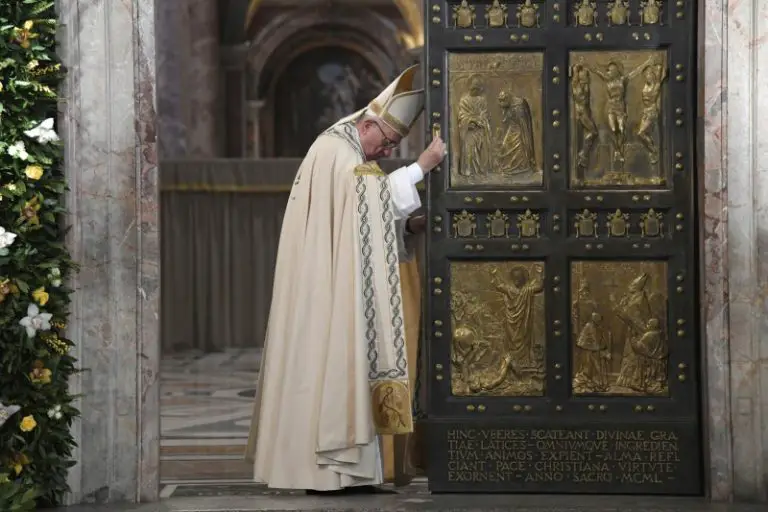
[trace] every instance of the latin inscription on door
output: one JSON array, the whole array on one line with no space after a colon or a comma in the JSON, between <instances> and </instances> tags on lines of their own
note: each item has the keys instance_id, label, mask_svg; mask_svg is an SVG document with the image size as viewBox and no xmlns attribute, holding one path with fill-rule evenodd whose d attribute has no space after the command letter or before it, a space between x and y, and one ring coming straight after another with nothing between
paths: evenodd
<instances>
[{"instance_id":1,"label":"latin inscription on door","mask_svg":"<svg viewBox=\"0 0 768 512\"><path fill-rule=\"evenodd\" d=\"M559 489L581 492L603 489L609 483L618 492L668 493L672 489L681 494L698 493L697 475L690 475L690 467L699 467L691 459L698 460L696 434L687 426L664 423L656 426L626 424L616 427L603 424L592 427L555 427L550 423L545 427L516 427L507 422L488 423L467 425L440 422L437 426L436 437L431 441L444 447L445 461L438 461L443 470L440 483L458 491L479 486L488 491L496 489L537 491L557 483Z\"/></svg>"}]
</instances>

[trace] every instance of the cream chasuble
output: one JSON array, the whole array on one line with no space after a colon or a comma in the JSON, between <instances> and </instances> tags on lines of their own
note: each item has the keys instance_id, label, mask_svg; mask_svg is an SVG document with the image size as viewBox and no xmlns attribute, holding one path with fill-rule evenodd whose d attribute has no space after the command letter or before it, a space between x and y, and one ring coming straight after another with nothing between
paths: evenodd
<instances>
[{"instance_id":1,"label":"cream chasuble","mask_svg":"<svg viewBox=\"0 0 768 512\"><path fill-rule=\"evenodd\" d=\"M345 122L329 129L313 143L298 172L285 213L278 251L273 296L246 457L254 463L254 479L275 488L334 490L349 486L381 484L383 478L378 434L410 433L413 427L398 254L403 250L403 224L408 215L421 206L415 185L424 175L416 163L386 176L374 162L365 162L354 122Z\"/></svg>"},{"instance_id":2,"label":"cream chasuble","mask_svg":"<svg viewBox=\"0 0 768 512\"><path fill-rule=\"evenodd\" d=\"M420 336L421 326L421 280L419 267L420 261L419 246L424 244L423 235L406 236L406 245L409 249L408 257L401 259L400 266L401 284L403 303L403 312L405 327L410 389L413 403L419 400L417 387ZM396 486L407 485L414 477L424 472L422 456L423 446L420 425L415 423L413 434L381 436L384 473L384 480L394 482Z\"/></svg>"}]
</instances>

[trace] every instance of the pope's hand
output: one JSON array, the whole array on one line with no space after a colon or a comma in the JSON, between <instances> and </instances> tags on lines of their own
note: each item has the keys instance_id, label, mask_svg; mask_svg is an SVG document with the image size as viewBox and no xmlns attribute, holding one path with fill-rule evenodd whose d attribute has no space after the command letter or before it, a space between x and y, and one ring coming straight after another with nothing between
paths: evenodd
<instances>
[{"instance_id":1,"label":"pope's hand","mask_svg":"<svg viewBox=\"0 0 768 512\"><path fill-rule=\"evenodd\" d=\"M429 145L420 156L417 161L422 170L427 173L433 170L436 166L442 162L446 154L446 146L442 139L438 135Z\"/></svg>"},{"instance_id":2,"label":"pope's hand","mask_svg":"<svg viewBox=\"0 0 768 512\"><path fill-rule=\"evenodd\" d=\"M412 233L416 234L420 234L425 231L426 219L425 215L414 216L409 218L407 222L408 222L408 227Z\"/></svg>"}]
</instances>

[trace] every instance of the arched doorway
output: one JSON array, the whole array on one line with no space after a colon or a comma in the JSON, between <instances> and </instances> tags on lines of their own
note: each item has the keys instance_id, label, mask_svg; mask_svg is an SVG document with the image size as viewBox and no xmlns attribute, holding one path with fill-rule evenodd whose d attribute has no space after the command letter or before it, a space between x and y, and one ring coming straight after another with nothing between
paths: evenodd
<instances>
[{"instance_id":1,"label":"arched doorway","mask_svg":"<svg viewBox=\"0 0 768 512\"><path fill-rule=\"evenodd\" d=\"M382 89L384 81L380 73L366 58L349 46L325 45L307 49L297 55L274 80L270 93L270 102L275 108L272 120L274 136L274 157L302 157L319 133L341 118L361 108Z\"/></svg>"}]
</instances>

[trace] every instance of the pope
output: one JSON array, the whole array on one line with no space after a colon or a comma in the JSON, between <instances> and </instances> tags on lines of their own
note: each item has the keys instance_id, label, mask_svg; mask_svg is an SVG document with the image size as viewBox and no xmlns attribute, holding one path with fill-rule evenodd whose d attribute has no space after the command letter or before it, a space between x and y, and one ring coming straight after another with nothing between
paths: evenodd
<instances>
[{"instance_id":1,"label":"pope","mask_svg":"<svg viewBox=\"0 0 768 512\"><path fill-rule=\"evenodd\" d=\"M406 221L421 205L416 185L445 158L445 143L436 136L416 162L386 175L375 161L386 156L406 137L424 108L424 90L413 87L418 66L407 69L362 110L338 121L316 139L305 157L294 180L281 231L270 316L265 340L246 457L254 463L254 479L273 488L300 489L317 492L367 492L383 481L380 435L410 434L413 430L409 365L408 355L399 262L408 256L404 240Z\"/></svg>"}]
</instances>

